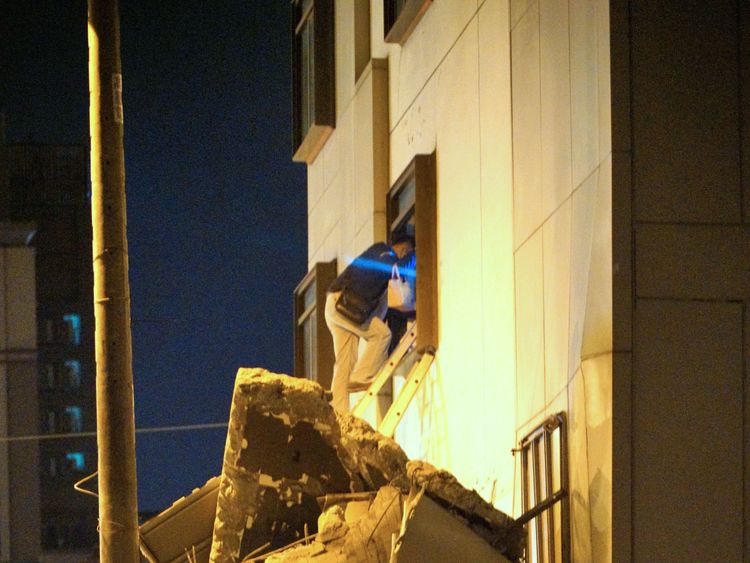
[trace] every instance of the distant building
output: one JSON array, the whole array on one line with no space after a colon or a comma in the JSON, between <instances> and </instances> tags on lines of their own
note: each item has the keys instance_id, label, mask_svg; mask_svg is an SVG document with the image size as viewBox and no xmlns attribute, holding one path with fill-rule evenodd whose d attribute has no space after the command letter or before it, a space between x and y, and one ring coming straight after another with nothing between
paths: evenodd
<instances>
[{"instance_id":1,"label":"distant building","mask_svg":"<svg viewBox=\"0 0 750 563\"><path fill-rule=\"evenodd\" d=\"M4 145L8 179L0 195L0 219L7 221L33 221L37 229L31 244L35 252L36 288L36 333L37 373L33 381L38 396L38 410L35 427L30 434L41 434L51 438L37 441L38 467L26 477L37 479L42 502L36 530L45 553L67 553L95 546L98 540L97 527L98 506L95 499L74 491L72 484L96 470L97 453L95 437L74 437L78 433L94 431L96 426L93 302L93 280L91 254L91 223L88 193L87 152L83 146L12 143ZM18 491L10 489L11 498ZM66 435L60 438L52 438L57 434Z\"/></svg>"},{"instance_id":2,"label":"distant building","mask_svg":"<svg viewBox=\"0 0 750 563\"><path fill-rule=\"evenodd\" d=\"M35 232L34 224L0 222L0 561L36 561L41 554L41 537L39 532L40 512L40 483L36 476L39 470L39 449L36 441L19 441L13 439L38 434L37 341L35 278L35 252L29 243Z\"/></svg>"},{"instance_id":3,"label":"distant building","mask_svg":"<svg viewBox=\"0 0 750 563\"><path fill-rule=\"evenodd\" d=\"M435 362L395 434L409 455L442 466L516 518L563 487L568 496L530 522L527 561L738 561L750 558L750 429L747 400L750 395L748 322L750 242L748 7L733 0L705 3L586 0L383 0L292 0L294 83L293 159L307 164L308 273L296 294L296 373L329 384L332 354L321 318L328 281L369 245L405 230L417 236L417 320L420 343L437 347Z\"/></svg>"}]
</instances>

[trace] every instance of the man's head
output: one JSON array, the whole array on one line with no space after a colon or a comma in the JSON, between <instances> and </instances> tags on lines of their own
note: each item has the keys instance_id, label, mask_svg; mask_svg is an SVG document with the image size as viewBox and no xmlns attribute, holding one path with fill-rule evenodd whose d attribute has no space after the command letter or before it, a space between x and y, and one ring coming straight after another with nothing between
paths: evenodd
<instances>
[{"instance_id":1,"label":"man's head","mask_svg":"<svg viewBox=\"0 0 750 563\"><path fill-rule=\"evenodd\" d=\"M396 254L399 259L403 258L407 254L415 249L415 238L409 235L403 234L404 235L399 235L393 238L391 245L391 247Z\"/></svg>"}]
</instances>

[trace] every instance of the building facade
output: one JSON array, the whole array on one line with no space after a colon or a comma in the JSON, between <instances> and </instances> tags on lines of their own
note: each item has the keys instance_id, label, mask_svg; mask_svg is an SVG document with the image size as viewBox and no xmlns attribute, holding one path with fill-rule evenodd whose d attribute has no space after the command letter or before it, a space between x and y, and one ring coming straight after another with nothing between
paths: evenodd
<instances>
[{"instance_id":1,"label":"building facade","mask_svg":"<svg viewBox=\"0 0 750 563\"><path fill-rule=\"evenodd\" d=\"M38 479L34 478L39 470L39 450L36 441L18 440L38 433L38 405L37 382L35 266L35 249L28 244L35 232L33 224L0 222L0 561L36 561L41 553L41 540L39 529L41 503Z\"/></svg>"},{"instance_id":2,"label":"building facade","mask_svg":"<svg viewBox=\"0 0 750 563\"><path fill-rule=\"evenodd\" d=\"M563 488L565 497L529 523L529 561L737 561L750 559L748 515L750 419L747 411L748 319L748 164L748 12L744 3L720 2L709 9L700 3L587 0L439 0L373 1L293 0L292 9L294 48L294 159L308 164L308 277L328 263L341 270L368 245L407 227L417 239L417 322L422 345L436 346L436 360L395 434L409 455L447 468L499 508L517 517ZM331 358L299 316L298 358ZM327 382L329 368L317 361L297 372ZM309 309L322 312L319 292L308 296ZM706 530L706 514L721 523Z\"/></svg>"},{"instance_id":3,"label":"building facade","mask_svg":"<svg viewBox=\"0 0 750 563\"><path fill-rule=\"evenodd\" d=\"M11 221L33 221L37 230L30 243L35 252L36 374L32 382L38 406L34 412L35 428L27 434L43 436L33 444L38 452L36 469L28 474L37 479L42 502L35 530L44 552L51 555L89 549L97 544L97 502L93 499L73 490L73 483L96 470L96 441L94 436L75 437L95 430L94 333L92 296L93 280L91 261L91 227L85 147L68 145L4 144L7 161L7 182L3 195L2 218Z\"/></svg>"}]
</instances>

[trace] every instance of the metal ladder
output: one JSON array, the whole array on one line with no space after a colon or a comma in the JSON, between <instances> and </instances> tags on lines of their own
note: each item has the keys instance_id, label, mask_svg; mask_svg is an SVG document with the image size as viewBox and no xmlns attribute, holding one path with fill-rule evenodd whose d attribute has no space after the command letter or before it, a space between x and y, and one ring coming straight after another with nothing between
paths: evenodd
<instances>
[{"instance_id":1,"label":"metal ladder","mask_svg":"<svg viewBox=\"0 0 750 563\"><path fill-rule=\"evenodd\" d=\"M398 396L394 400L378 427L378 431L388 437L392 437L407 408L420 386L433 362L435 354L434 348L428 347L415 353L422 355L414 364L407 375L406 381ZM378 373L370 386L351 411L353 415L361 417L376 396L415 345L417 333L417 325L415 321L409 328L385 364Z\"/></svg>"}]
</instances>

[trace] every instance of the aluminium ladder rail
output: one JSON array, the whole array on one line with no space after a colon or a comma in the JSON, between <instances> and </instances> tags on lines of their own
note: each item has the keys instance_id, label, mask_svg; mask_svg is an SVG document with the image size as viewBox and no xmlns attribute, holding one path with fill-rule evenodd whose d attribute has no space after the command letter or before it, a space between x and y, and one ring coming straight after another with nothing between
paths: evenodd
<instances>
[{"instance_id":1,"label":"aluminium ladder rail","mask_svg":"<svg viewBox=\"0 0 750 563\"><path fill-rule=\"evenodd\" d=\"M389 409L378 427L378 432L388 437L392 438L398 425L400 422L406 409L419 388L432 364L435 355L435 351L433 347L428 347L422 353L421 358L412 367L404 385L399 394Z\"/></svg>"},{"instance_id":2,"label":"aluminium ladder rail","mask_svg":"<svg viewBox=\"0 0 750 563\"><path fill-rule=\"evenodd\" d=\"M378 431L385 436L392 437L407 408L420 386L432 364L435 354L435 349L429 345L426 349L419 351L420 359L416 361L410 369L403 387L391 405L378 427ZM417 326L415 321L402 338L397 347L380 370L366 392L351 411L353 415L361 417L376 396L416 343Z\"/></svg>"},{"instance_id":3,"label":"aluminium ladder rail","mask_svg":"<svg viewBox=\"0 0 750 563\"><path fill-rule=\"evenodd\" d=\"M417 325L415 321L401 339L399 343L390 356L387 361L379 371L365 393L350 412L357 417L362 417L367 408L375 397L390 378L395 370L416 341L417 331Z\"/></svg>"}]
</instances>

